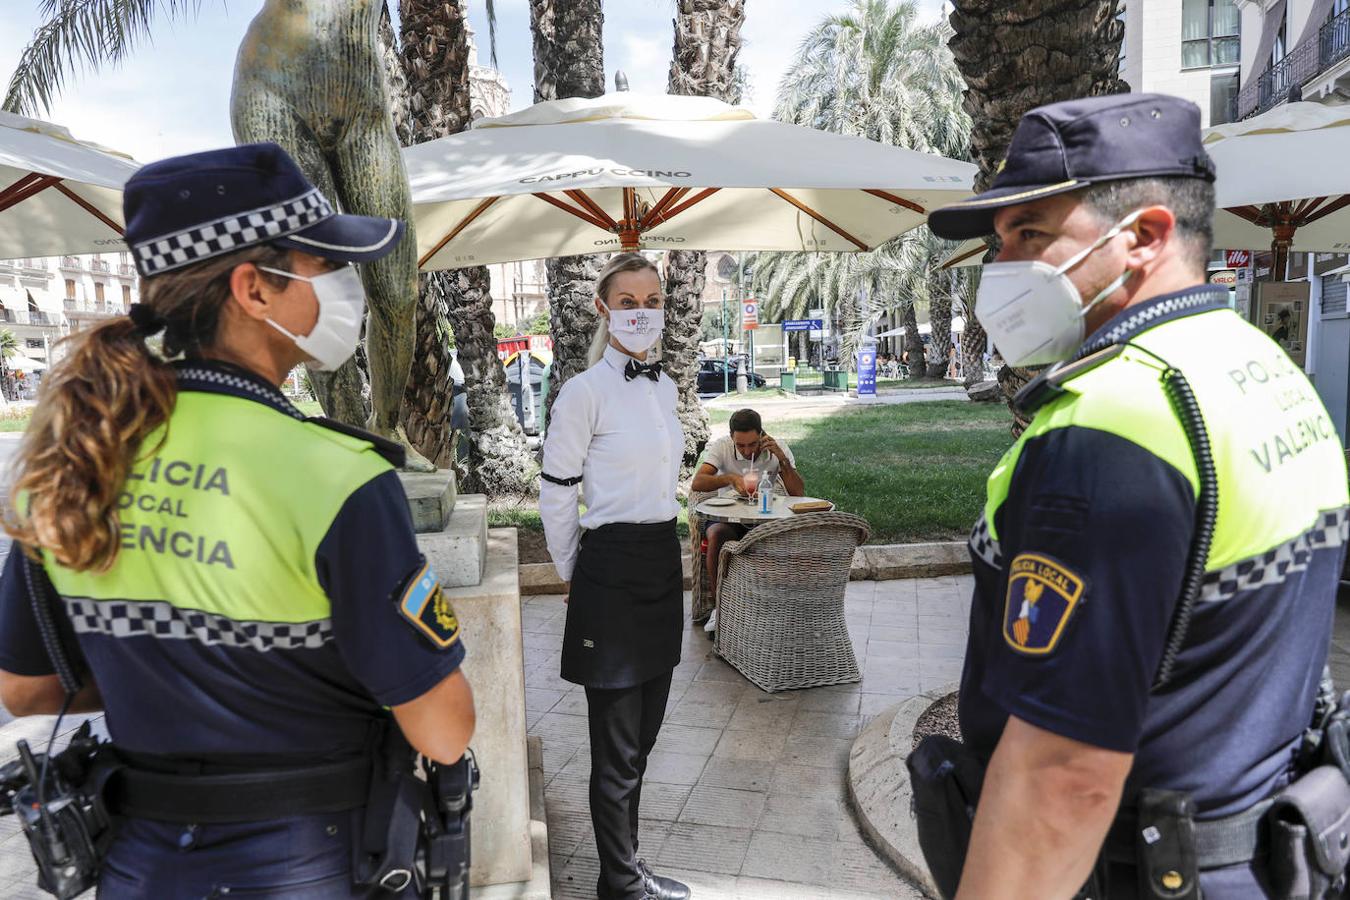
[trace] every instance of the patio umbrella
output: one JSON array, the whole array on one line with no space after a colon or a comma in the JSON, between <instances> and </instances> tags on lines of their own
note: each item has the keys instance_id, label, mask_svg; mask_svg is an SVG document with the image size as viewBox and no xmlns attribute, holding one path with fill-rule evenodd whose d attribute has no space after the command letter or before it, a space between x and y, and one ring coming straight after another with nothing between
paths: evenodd
<instances>
[{"instance_id":1,"label":"patio umbrella","mask_svg":"<svg viewBox=\"0 0 1350 900\"><path fill-rule=\"evenodd\" d=\"M709 98L621 93L594 98L545 102L501 118L480 120L471 131L408 148L404 156L412 188L421 267L427 270L624 249L678 249L856 251L871 249L924 222L928 210L969 195L976 168L971 164L870 141L756 118L750 111Z\"/></svg>"},{"instance_id":2,"label":"patio umbrella","mask_svg":"<svg viewBox=\"0 0 1350 900\"><path fill-rule=\"evenodd\" d=\"M988 246L983 238L973 238L962 242L938 265L939 270L979 266L983 265L983 257L988 248Z\"/></svg>"},{"instance_id":3,"label":"patio umbrella","mask_svg":"<svg viewBox=\"0 0 1350 900\"><path fill-rule=\"evenodd\" d=\"M132 159L101 147L74 139L64 127L0 111L0 259L8 259L122 250L122 186L138 166Z\"/></svg>"},{"instance_id":4,"label":"patio umbrella","mask_svg":"<svg viewBox=\"0 0 1350 900\"><path fill-rule=\"evenodd\" d=\"M1217 167L1216 195L1215 246L1236 249L1253 249L1270 245L1274 256L1272 279L1282 278L1290 250L1350 251L1350 171L1344 164L1350 152L1350 105L1336 106L1310 102L1287 103L1252 119L1206 128L1204 142Z\"/></svg>"},{"instance_id":5,"label":"patio umbrella","mask_svg":"<svg viewBox=\"0 0 1350 900\"><path fill-rule=\"evenodd\" d=\"M12 356L5 358L5 366L11 371L20 372L36 372L45 370L48 366L44 363L21 354L17 353Z\"/></svg>"}]
</instances>

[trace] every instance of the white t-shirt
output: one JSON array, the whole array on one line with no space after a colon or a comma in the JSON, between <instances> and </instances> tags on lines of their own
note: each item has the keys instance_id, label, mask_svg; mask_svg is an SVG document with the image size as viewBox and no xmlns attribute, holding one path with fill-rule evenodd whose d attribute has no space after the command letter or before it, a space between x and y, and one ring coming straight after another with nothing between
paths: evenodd
<instances>
[{"instance_id":1,"label":"white t-shirt","mask_svg":"<svg viewBox=\"0 0 1350 900\"><path fill-rule=\"evenodd\" d=\"M777 456L767 451L761 451L753 461L741 455L730 435L725 435L710 442L705 448L701 462L712 465L718 474L734 474L743 475L752 469L761 473L767 469L774 478L778 478L780 466ZM786 442L775 438L779 447L795 469L795 458ZM728 487L722 490L730 492L732 488Z\"/></svg>"}]
</instances>

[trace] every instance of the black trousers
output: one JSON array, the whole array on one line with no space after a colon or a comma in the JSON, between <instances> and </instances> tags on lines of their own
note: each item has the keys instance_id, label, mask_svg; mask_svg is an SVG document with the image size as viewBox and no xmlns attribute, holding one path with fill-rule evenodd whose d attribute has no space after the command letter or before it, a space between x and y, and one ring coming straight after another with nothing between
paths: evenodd
<instances>
[{"instance_id":1,"label":"black trousers","mask_svg":"<svg viewBox=\"0 0 1350 900\"><path fill-rule=\"evenodd\" d=\"M671 684L670 670L636 686L614 689L586 688L592 763L589 796L594 831L601 870L597 890L601 900L633 900L643 895L642 879L637 866L640 794L648 757L656 741L665 712Z\"/></svg>"}]
</instances>

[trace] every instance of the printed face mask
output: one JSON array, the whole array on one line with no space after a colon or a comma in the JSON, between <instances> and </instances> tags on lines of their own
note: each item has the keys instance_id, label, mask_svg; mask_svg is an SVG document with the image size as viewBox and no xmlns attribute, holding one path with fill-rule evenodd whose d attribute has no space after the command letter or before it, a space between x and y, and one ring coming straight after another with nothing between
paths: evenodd
<instances>
[{"instance_id":1,"label":"printed face mask","mask_svg":"<svg viewBox=\"0 0 1350 900\"><path fill-rule=\"evenodd\" d=\"M322 371L332 371L338 368L354 354L359 342L365 307L364 289L358 272L354 266L346 266L337 270L310 277L259 265L260 270L297 280L309 282L312 286L319 306L318 319L308 335L295 335L269 317L268 323L291 339L297 347L317 362L316 367Z\"/></svg>"},{"instance_id":2,"label":"printed face mask","mask_svg":"<svg viewBox=\"0 0 1350 900\"><path fill-rule=\"evenodd\" d=\"M609 313L610 321L609 325L611 333L621 345L631 353L640 354L650 349L659 339L664 328L664 309L645 309L621 310L611 309Z\"/></svg>"}]
</instances>

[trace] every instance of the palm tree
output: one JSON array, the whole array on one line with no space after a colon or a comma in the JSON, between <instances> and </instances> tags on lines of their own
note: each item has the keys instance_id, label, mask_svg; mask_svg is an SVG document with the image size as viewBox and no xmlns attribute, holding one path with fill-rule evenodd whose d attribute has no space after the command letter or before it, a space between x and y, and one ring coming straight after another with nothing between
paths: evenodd
<instances>
[{"instance_id":1,"label":"palm tree","mask_svg":"<svg viewBox=\"0 0 1350 900\"><path fill-rule=\"evenodd\" d=\"M849 11L825 17L801 42L797 56L780 86L774 117L784 121L959 158L968 155L970 121L961 108L962 80L946 43L952 32L944 23L921 26L914 0L854 0ZM936 321L931 371L939 374L945 369L952 293L964 289L967 276L933 279L932 270L949 245L922 228L908 233L869 253L855 255L792 253L783 263L770 265L763 280L758 273L769 254L758 255L756 287L770 299L779 291L798 308L807 284L821 306L845 323L841 351L850 357L877 315L896 310L915 323L914 305L929 307ZM912 363L921 355L914 324L907 338Z\"/></svg>"},{"instance_id":2,"label":"palm tree","mask_svg":"<svg viewBox=\"0 0 1350 900\"><path fill-rule=\"evenodd\" d=\"M725 0L716 3L703 0L677 0L677 14L674 20L674 43L668 81L668 94L706 96L738 103L741 81L736 80L736 59L741 46L740 30L744 22L745 0ZM698 353L707 258L704 251L670 251L666 256L667 318L661 354L679 388L678 415L685 434L685 467L692 467L709 437L707 416L697 394Z\"/></svg>"},{"instance_id":3,"label":"palm tree","mask_svg":"<svg viewBox=\"0 0 1350 900\"><path fill-rule=\"evenodd\" d=\"M603 30L602 0L530 0L535 75L534 102L577 97L594 98L604 93ZM586 368L590 340L598 323L591 303L599 267L597 256L582 255L550 259L546 263L553 357L546 408L549 412L560 388L565 381Z\"/></svg>"},{"instance_id":4,"label":"palm tree","mask_svg":"<svg viewBox=\"0 0 1350 900\"><path fill-rule=\"evenodd\" d=\"M0 329L0 402L7 402L8 398L4 395L4 389L7 385L9 380L9 372L6 360L18 354L19 350L18 340L12 330L6 329Z\"/></svg>"},{"instance_id":5,"label":"palm tree","mask_svg":"<svg viewBox=\"0 0 1350 900\"><path fill-rule=\"evenodd\" d=\"M954 9L950 21L954 32L949 45L966 83L965 108L973 122L971 137L972 155L980 170L975 183L977 192L989 185L1022 115L1036 106L1077 97L1123 92L1129 88L1118 76L1118 57L1124 26L1117 18L1118 0L1027 0L1012 5L998 0L952 0ZM1003 367L998 379L1009 399L1035 373ZM968 317L966 344L967 354L983 344L983 331L972 332L973 317ZM1027 423L1014 412L1013 435L1021 434Z\"/></svg>"},{"instance_id":6,"label":"palm tree","mask_svg":"<svg viewBox=\"0 0 1350 900\"><path fill-rule=\"evenodd\" d=\"M421 275L417 326L418 346L402 409L410 439L424 443L424 452L440 466L453 463L448 423L452 406L449 375L452 334L468 388L469 432L468 470L464 488L494 496L529 493L535 476L523 435L506 394L504 373L497 356L489 271L482 266ZM407 76L407 143L418 143L466 130L471 120L469 69L468 18L465 0L400 0L402 72Z\"/></svg>"}]
</instances>

